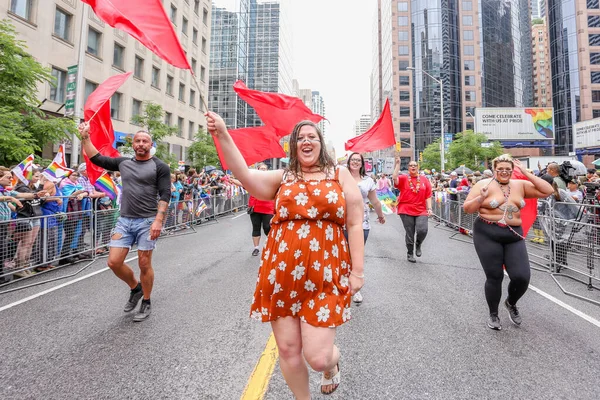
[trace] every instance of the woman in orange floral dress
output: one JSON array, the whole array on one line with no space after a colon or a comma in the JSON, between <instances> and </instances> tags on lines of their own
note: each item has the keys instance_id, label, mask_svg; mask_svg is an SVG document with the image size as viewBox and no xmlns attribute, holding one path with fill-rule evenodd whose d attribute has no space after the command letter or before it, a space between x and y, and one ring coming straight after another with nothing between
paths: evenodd
<instances>
[{"instance_id":1,"label":"woman in orange floral dress","mask_svg":"<svg viewBox=\"0 0 600 400\"><path fill-rule=\"evenodd\" d=\"M251 310L251 317L271 324L279 350L281 371L296 399L310 399L307 363L315 370L322 372L321 393L331 394L340 384L339 351L334 342L337 327L351 318L351 296L360 290L364 283L363 267L364 247L362 226L363 206L361 194L348 170L344 168L336 169L324 146L322 133L314 123L306 120L297 124L290 136L290 164L287 170L267 171L249 170L242 156L230 136L221 117L212 112L207 112L208 131L219 141L227 165L252 196L262 200L276 200L274 217L261 260L256 289ZM348 229L349 238L347 243L343 233L344 224Z\"/></svg>"}]
</instances>

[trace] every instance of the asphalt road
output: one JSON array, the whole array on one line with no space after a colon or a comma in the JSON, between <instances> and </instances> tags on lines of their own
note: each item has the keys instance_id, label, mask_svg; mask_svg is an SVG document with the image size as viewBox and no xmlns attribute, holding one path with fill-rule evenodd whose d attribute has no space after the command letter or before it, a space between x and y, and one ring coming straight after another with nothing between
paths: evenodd
<instances>
[{"instance_id":1,"label":"asphalt road","mask_svg":"<svg viewBox=\"0 0 600 400\"><path fill-rule=\"evenodd\" d=\"M106 269L105 260L99 260L74 277L0 295L0 378L0 399L239 399L270 335L270 327L248 319L259 259L251 256L250 221L246 214L198 227L196 233L161 239L154 260L156 274L152 317L143 323L132 323L133 314L122 313L129 290ZM600 368L600 307L564 295L546 272L533 271L531 287L520 303L524 323L521 328L513 327L502 309L503 331L497 332L486 328L487 309L483 293L484 276L471 243L450 239L452 233L432 223L418 264L406 263L402 224L396 217L389 217L387 225L374 224L366 249L364 303L353 311L353 320L338 329L338 344L341 350L342 384L332 396L319 396L319 374L311 373L312 398L353 399L546 399L597 399ZM292 399L277 365L267 390L266 399ZM27 285L77 271L77 266L28 279ZM566 282L572 290L600 300L599 292L588 292L581 283Z\"/></svg>"}]
</instances>

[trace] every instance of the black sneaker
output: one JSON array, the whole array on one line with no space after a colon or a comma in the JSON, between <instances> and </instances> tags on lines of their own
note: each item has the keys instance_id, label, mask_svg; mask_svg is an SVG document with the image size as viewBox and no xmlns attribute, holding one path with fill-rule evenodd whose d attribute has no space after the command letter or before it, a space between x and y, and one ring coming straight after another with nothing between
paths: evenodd
<instances>
[{"instance_id":1,"label":"black sneaker","mask_svg":"<svg viewBox=\"0 0 600 400\"><path fill-rule=\"evenodd\" d=\"M514 325L520 326L522 321L522 319L516 306L517 305L510 305L508 301L508 299L506 299L504 303L504 304L508 311L509 318Z\"/></svg>"},{"instance_id":2,"label":"black sneaker","mask_svg":"<svg viewBox=\"0 0 600 400\"><path fill-rule=\"evenodd\" d=\"M407 256L407 260L412 263L416 263L416 260L413 254L412 253L408 253Z\"/></svg>"},{"instance_id":3,"label":"black sneaker","mask_svg":"<svg viewBox=\"0 0 600 400\"><path fill-rule=\"evenodd\" d=\"M417 244L416 246L416 250L415 254L417 257L421 257L422 256L421 245L422 244Z\"/></svg>"},{"instance_id":4,"label":"black sneaker","mask_svg":"<svg viewBox=\"0 0 600 400\"><path fill-rule=\"evenodd\" d=\"M255 248L252 252L252 256L258 256L260 252L261 251L257 248Z\"/></svg>"},{"instance_id":5,"label":"black sneaker","mask_svg":"<svg viewBox=\"0 0 600 400\"><path fill-rule=\"evenodd\" d=\"M502 329L499 317L497 316L499 315L491 314L488 320L487 325L490 329L494 330L498 330L498 331Z\"/></svg>"},{"instance_id":6,"label":"black sneaker","mask_svg":"<svg viewBox=\"0 0 600 400\"><path fill-rule=\"evenodd\" d=\"M151 304L148 302L142 301L140 308L138 312L134 317L133 320L135 322L139 322L143 321L148 318L151 313Z\"/></svg>"},{"instance_id":7,"label":"black sneaker","mask_svg":"<svg viewBox=\"0 0 600 400\"><path fill-rule=\"evenodd\" d=\"M136 307L143 295L143 292L140 285L138 283L138 286L130 291L130 296L124 308L124 312L129 312L135 309Z\"/></svg>"}]
</instances>

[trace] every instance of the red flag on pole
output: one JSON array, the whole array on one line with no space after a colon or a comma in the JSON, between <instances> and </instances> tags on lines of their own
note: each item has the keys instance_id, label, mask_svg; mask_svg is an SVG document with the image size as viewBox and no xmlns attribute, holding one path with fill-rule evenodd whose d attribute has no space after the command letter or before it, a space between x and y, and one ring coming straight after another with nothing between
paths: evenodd
<instances>
[{"instance_id":1,"label":"red flag on pole","mask_svg":"<svg viewBox=\"0 0 600 400\"><path fill-rule=\"evenodd\" d=\"M321 115L315 114L298 98L278 93L269 93L248 89L244 83L238 80L233 86L236 93L254 109L264 124L269 127L273 128L277 135L281 137L285 136L291 133L295 125L300 121L307 120L317 123L325 118Z\"/></svg>"},{"instance_id":2,"label":"red flag on pole","mask_svg":"<svg viewBox=\"0 0 600 400\"><path fill-rule=\"evenodd\" d=\"M170 64L182 69L191 69L185 53L160 0L81 0L90 5L98 17L111 26L127 32L158 56Z\"/></svg>"},{"instance_id":3,"label":"red flag on pole","mask_svg":"<svg viewBox=\"0 0 600 400\"><path fill-rule=\"evenodd\" d=\"M84 108L84 117L86 121L90 123L90 139L100 154L111 157L116 157L120 156L119 152L113 147L114 137L114 133L112 125L110 107L110 98L133 72L129 72L110 77L97 87L95 91L91 93L86 102ZM105 170L91 163L87 155L84 150L84 154L89 180L93 185Z\"/></svg>"},{"instance_id":4,"label":"red flag on pole","mask_svg":"<svg viewBox=\"0 0 600 400\"><path fill-rule=\"evenodd\" d=\"M382 113L380 117L368 131L361 135L349 140L345 144L345 150L355 152L361 153L384 149L394 145L396 143L389 102L387 99Z\"/></svg>"},{"instance_id":5,"label":"red flag on pole","mask_svg":"<svg viewBox=\"0 0 600 400\"><path fill-rule=\"evenodd\" d=\"M229 131L230 134L235 144L240 151L247 165L251 165L269 158L274 158L285 157L286 154L279 142L279 138L276 133L272 128L264 126L259 127L243 128ZM223 169L229 169L225 162L219 142L215 140L215 144Z\"/></svg>"}]
</instances>

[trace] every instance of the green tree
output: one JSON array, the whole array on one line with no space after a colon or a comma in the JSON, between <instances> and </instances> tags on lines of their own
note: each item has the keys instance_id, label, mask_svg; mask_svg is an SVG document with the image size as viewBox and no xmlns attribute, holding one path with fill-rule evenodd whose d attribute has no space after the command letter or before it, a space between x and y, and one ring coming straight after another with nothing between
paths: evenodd
<instances>
[{"instance_id":1,"label":"green tree","mask_svg":"<svg viewBox=\"0 0 600 400\"><path fill-rule=\"evenodd\" d=\"M173 169L178 169L178 160L175 155L170 153L168 144L163 141L166 137L173 136L178 132L178 128L164 123L164 112L162 106L152 102L145 102L143 113L133 116L131 122L147 130L156 144L156 157L162 160L166 163ZM126 149L132 145L131 139L127 138L124 151L126 152L130 150Z\"/></svg>"},{"instance_id":2,"label":"green tree","mask_svg":"<svg viewBox=\"0 0 600 400\"><path fill-rule=\"evenodd\" d=\"M482 147L482 143L490 142L484 134L476 133L470 130L457 134L454 140L450 145L446 157L447 161L446 170L451 170L463 165L473 170L479 170L483 169L487 160L490 160L505 152L504 151L499 141L492 141L490 147Z\"/></svg>"},{"instance_id":3,"label":"green tree","mask_svg":"<svg viewBox=\"0 0 600 400\"><path fill-rule=\"evenodd\" d=\"M4 20L0 22L0 164L5 165L16 164L32 153L40 152L47 143L58 143L68 138L71 134L76 132L76 125L73 120L66 118L58 118L47 115L39 108L40 102L37 98L38 84L48 82L54 85L55 80L52 76L50 70L45 68L28 53L24 42L17 39L14 27L8 21Z\"/></svg>"},{"instance_id":4,"label":"green tree","mask_svg":"<svg viewBox=\"0 0 600 400\"><path fill-rule=\"evenodd\" d=\"M220 166L219 158L211 135L200 128L196 134L194 143L188 148L188 158L192 161L192 166L199 171L206 165Z\"/></svg>"},{"instance_id":5,"label":"green tree","mask_svg":"<svg viewBox=\"0 0 600 400\"><path fill-rule=\"evenodd\" d=\"M424 149L422 153L423 159L420 163L420 169L434 169L437 171L441 171L440 164L441 166L440 142L440 138L438 138Z\"/></svg>"}]
</instances>

